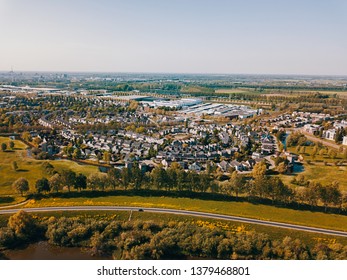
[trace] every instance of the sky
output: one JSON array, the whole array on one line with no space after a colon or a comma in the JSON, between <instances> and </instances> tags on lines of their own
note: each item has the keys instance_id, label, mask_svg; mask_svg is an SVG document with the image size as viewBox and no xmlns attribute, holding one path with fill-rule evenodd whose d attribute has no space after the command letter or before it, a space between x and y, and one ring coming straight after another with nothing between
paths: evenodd
<instances>
[{"instance_id":1,"label":"sky","mask_svg":"<svg viewBox=\"0 0 347 280\"><path fill-rule=\"evenodd\" d=\"M215 0L52 0L0 0L0 70L9 72L13 66L13 71L118 72L213 73L238 74L295 74L318 75L347 75L347 1L342 0Z\"/></svg>"}]
</instances>

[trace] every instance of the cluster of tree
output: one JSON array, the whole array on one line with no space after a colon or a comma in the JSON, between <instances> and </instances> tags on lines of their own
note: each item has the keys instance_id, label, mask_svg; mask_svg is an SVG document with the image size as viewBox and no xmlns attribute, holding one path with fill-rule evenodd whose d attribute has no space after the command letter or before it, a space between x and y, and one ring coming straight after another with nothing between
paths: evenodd
<instances>
[{"instance_id":1,"label":"cluster of tree","mask_svg":"<svg viewBox=\"0 0 347 280\"><path fill-rule=\"evenodd\" d=\"M0 228L0 247L9 248L14 248L23 244L37 241L43 239L46 230L44 225L40 223L40 221L36 219L31 215L23 211L19 211L19 212L11 216L8 221L7 227Z\"/></svg>"},{"instance_id":2,"label":"cluster of tree","mask_svg":"<svg viewBox=\"0 0 347 280\"><path fill-rule=\"evenodd\" d=\"M275 129L271 132L276 135L274 136L276 137L278 142L281 142L286 136L286 131L282 129L280 130Z\"/></svg>"},{"instance_id":3,"label":"cluster of tree","mask_svg":"<svg viewBox=\"0 0 347 280\"><path fill-rule=\"evenodd\" d=\"M109 169L107 173L93 173L88 176L68 169L63 170L58 173L50 163L44 162L43 167L46 174L50 176L48 179L44 177L37 180L34 186L37 193L59 192L65 189L70 192L73 189L79 191L87 189L94 191L101 191L121 189L126 190L130 189L137 190L146 189L144 190L175 191L186 193L217 193L222 195L233 196L237 197L241 195L244 197L270 200L274 203L284 203L288 205L294 205L293 202L307 204L313 207L324 204L326 212L328 206L341 209L345 207L347 197L343 197L337 182L327 185L322 185L314 181L307 181L304 176L299 175L291 182L300 186L305 186L305 189L296 191L284 184L279 177L267 175L266 163L262 162L255 165L250 178L243 175L235 171L231 175L227 181L217 183L218 172L214 172L210 167L206 171L198 173L194 171L185 172L178 163L173 163L169 168L165 169L160 166L155 167L151 172L142 172L137 164L133 164L127 168L118 169L114 168ZM29 182L24 178L19 178L13 184L13 188L22 195L29 191Z\"/></svg>"},{"instance_id":4,"label":"cluster of tree","mask_svg":"<svg viewBox=\"0 0 347 280\"><path fill-rule=\"evenodd\" d=\"M343 137L347 135L347 128L340 128L336 129L335 139L334 137L334 139L336 143L342 143L343 139Z\"/></svg>"},{"instance_id":5,"label":"cluster of tree","mask_svg":"<svg viewBox=\"0 0 347 280\"><path fill-rule=\"evenodd\" d=\"M280 174L284 174L287 173L293 170L290 167L289 162L286 157L279 157L281 156L274 158L274 164L275 162L276 169Z\"/></svg>"},{"instance_id":6,"label":"cluster of tree","mask_svg":"<svg viewBox=\"0 0 347 280\"><path fill-rule=\"evenodd\" d=\"M288 147L295 146L302 146L306 145L307 141L307 139L303 134L296 132L295 133L291 133L288 137L287 136L286 143Z\"/></svg>"},{"instance_id":7,"label":"cluster of tree","mask_svg":"<svg viewBox=\"0 0 347 280\"><path fill-rule=\"evenodd\" d=\"M97 90L104 90L122 92L130 92L134 90L138 90L143 92L174 93L178 93L181 87L181 83L159 82L154 81L148 82L132 82L126 81L128 82L108 81L95 81L89 82L83 81L82 84L80 82L76 84L76 87L79 88L83 87L93 92L97 93Z\"/></svg>"},{"instance_id":8,"label":"cluster of tree","mask_svg":"<svg viewBox=\"0 0 347 280\"><path fill-rule=\"evenodd\" d=\"M63 150L64 153L67 157L76 159L80 159L82 154L81 151L82 150L78 147L74 147L71 143L70 145L64 147Z\"/></svg>"},{"instance_id":9,"label":"cluster of tree","mask_svg":"<svg viewBox=\"0 0 347 280\"><path fill-rule=\"evenodd\" d=\"M134 164L128 168L118 169L110 169L107 174L101 174L99 173L90 175L87 180L87 186L93 190L98 189L103 190L106 188L113 188L111 189L121 188L126 189L131 188L137 190L142 189L152 189L171 191L177 190L179 191L206 192L207 190L214 191L218 188L211 175L204 173L199 174L192 171L186 172L177 164L172 164L170 168L165 169L159 166L154 168L151 172L143 173L139 168L137 164Z\"/></svg>"},{"instance_id":10,"label":"cluster of tree","mask_svg":"<svg viewBox=\"0 0 347 280\"><path fill-rule=\"evenodd\" d=\"M266 173L266 164L263 162L259 162L261 163L256 164L253 169L252 174L253 179L249 183L250 186L249 191L250 196L257 196L263 198L268 198L273 201L288 202L292 200L294 194L292 189L285 185L279 177L269 176Z\"/></svg>"},{"instance_id":11,"label":"cluster of tree","mask_svg":"<svg viewBox=\"0 0 347 280\"><path fill-rule=\"evenodd\" d=\"M21 101L22 99L20 98L16 99L15 103L11 104L11 108L8 108L4 109L0 108L0 132L4 133L5 132L22 131L30 129L36 127L36 117L28 111L29 112L24 112L20 114L14 114L16 113L12 113L17 110L24 110L27 108L20 107L23 105Z\"/></svg>"},{"instance_id":12,"label":"cluster of tree","mask_svg":"<svg viewBox=\"0 0 347 280\"><path fill-rule=\"evenodd\" d=\"M101 218L103 219L72 217L52 218L39 220L22 211L10 217L8 226L0 229L0 246L7 248L13 248L22 242L30 243L40 240L45 240L54 245L69 247L83 247L89 250L92 255L102 255L111 256L115 259L185 259L189 258L210 259L283 259L287 260L294 259L347 259L347 247L337 243L331 244L319 241L314 245L310 247L299 240L286 237L281 240L272 240L266 234L243 230L239 231L206 226L191 222L180 222L172 221L168 222L138 221L126 222L114 219Z\"/></svg>"},{"instance_id":13,"label":"cluster of tree","mask_svg":"<svg viewBox=\"0 0 347 280\"><path fill-rule=\"evenodd\" d=\"M8 144L4 142L2 143L1 144L1 149L4 153L8 148L8 147L12 150L14 149L15 145L16 144L12 141L11 140Z\"/></svg>"},{"instance_id":14,"label":"cluster of tree","mask_svg":"<svg viewBox=\"0 0 347 280\"><path fill-rule=\"evenodd\" d=\"M44 152L40 149L35 147L31 149L31 154L34 159L41 160L45 160L50 158L49 154L46 152Z\"/></svg>"},{"instance_id":15,"label":"cluster of tree","mask_svg":"<svg viewBox=\"0 0 347 280\"><path fill-rule=\"evenodd\" d=\"M297 201L303 201L308 202L312 207L317 205L320 201L324 206L326 210L329 205L337 206L341 207L343 200L343 196L339 188L339 184L335 181L327 185L322 185L320 182L310 181L307 187L302 190L297 192Z\"/></svg>"},{"instance_id":16,"label":"cluster of tree","mask_svg":"<svg viewBox=\"0 0 347 280\"><path fill-rule=\"evenodd\" d=\"M73 171L68 169L67 170L63 170L59 173L54 170L49 163L45 168L47 174L53 174L48 180L45 176L39 179L35 182L35 188L38 193L51 192L57 192L61 190L65 187L70 191L72 187L78 190L85 189L87 188L87 177L81 173L77 174ZM27 192L28 192L30 188L28 180L22 177L21 177L13 182L12 187L15 191L19 193L23 196Z\"/></svg>"},{"instance_id":17,"label":"cluster of tree","mask_svg":"<svg viewBox=\"0 0 347 280\"><path fill-rule=\"evenodd\" d=\"M339 153L344 159L347 159L347 149L343 149L343 147L339 147L341 148L337 151L333 149L329 149L322 144L322 143L319 142L315 144L310 154L313 159L315 159L317 155L322 156L327 156L332 159L336 159L338 156ZM302 151L305 152L307 151L302 149L304 149L304 147L298 146L297 149L302 152Z\"/></svg>"},{"instance_id":18,"label":"cluster of tree","mask_svg":"<svg viewBox=\"0 0 347 280\"><path fill-rule=\"evenodd\" d=\"M291 183L299 186L308 186L309 184L309 182L303 174L299 174L291 180Z\"/></svg>"}]
</instances>

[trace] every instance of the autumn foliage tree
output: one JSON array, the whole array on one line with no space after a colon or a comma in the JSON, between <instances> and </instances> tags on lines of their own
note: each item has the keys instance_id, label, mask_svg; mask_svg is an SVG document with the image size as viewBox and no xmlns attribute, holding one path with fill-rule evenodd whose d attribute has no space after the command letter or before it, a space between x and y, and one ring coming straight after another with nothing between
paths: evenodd
<instances>
[{"instance_id":1,"label":"autumn foliage tree","mask_svg":"<svg viewBox=\"0 0 347 280\"><path fill-rule=\"evenodd\" d=\"M25 178L21 177L22 178L18 178L12 185L13 188L19 193L23 196L24 193L28 191L29 191L29 183Z\"/></svg>"},{"instance_id":2,"label":"autumn foliage tree","mask_svg":"<svg viewBox=\"0 0 347 280\"><path fill-rule=\"evenodd\" d=\"M8 223L8 228L12 230L17 238L19 238L23 240L29 240L36 239L38 236L39 230L40 228L38 222L31 215L26 212L22 210L15 214L10 217Z\"/></svg>"},{"instance_id":3,"label":"autumn foliage tree","mask_svg":"<svg viewBox=\"0 0 347 280\"><path fill-rule=\"evenodd\" d=\"M35 187L38 193L45 192L49 192L50 190L50 184L48 179L46 178L40 178L42 179L37 180L35 184Z\"/></svg>"}]
</instances>

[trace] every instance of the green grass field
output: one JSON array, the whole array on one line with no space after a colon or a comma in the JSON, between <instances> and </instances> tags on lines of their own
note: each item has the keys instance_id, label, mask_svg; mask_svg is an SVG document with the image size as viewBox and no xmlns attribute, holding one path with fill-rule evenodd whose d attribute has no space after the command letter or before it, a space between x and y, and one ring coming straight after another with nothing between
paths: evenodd
<instances>
[{"instance_id":1,"label":"green grass field","mask_svg":"<svg viewBox=\"0 0 347 280\"><path fill-rule=\"evenodd\" d=\"M314 158L310 155L314 147L305 147L306 151L303 155L304 159L304 170L301 174L305 176L309 180L314 180L319 182L323 184L329 184L334 181L338 181L340 185L341 190L347 192L347 165L340 166L336 166L335 162L346 161L341 153L337 153L336 159L331 159L327 154L321 155L317 154ZM294 175L281 175L281 178L285 183L290 185L290 182ZM297 153L294 147L290 147L288 150L294 153ZM327 165L324 164L324 161L327 162ZM311 160L310 164L306 163Z\"/></svg>"},{"instance_id":2,"label":"green grass field","mask_svg":"<svg viewBox=\"0 0 347 280\"><path fill-rule=\"evenodd\" d=\"M97 205L110 206L114 205L123 206L156 207L190 210L240 216L268 220L306 225L316 227L328 228L347 231L347 216L321 213L321 212L302 211L266 205L256 204L245 202L223 201L214 201L197 199L185 198L155 197L131 196L107 196L109 197L83 198L58 198L44 199L28 203L25 207L65 206L76 206L80 205L84 206L91 205L95 206Z\"/></svg>"},{"instance_id":3,"label":"green grass field","mask_svg":"<svg viewBox=\"0 0 347 280\"><path fill-rule=\"evenodd\" d=\"M347 166L338 166L330 165L326 166L321 163L313 163L311 164L305 164L304 166L305 170L299 174L304 175L307 180L311 180L319 182L324 185L327 185L338 180L341 191L347 192ZM296 185L291 184L291 180L298 174L291 174L289 175L279 175L283 182L288 185L295 187Z\"/></svg>"},{"instance_id":4,"label":"green grass field","mask_svg":"<svg viewBox=\"0 0 347 280\"><path fill-rule=\"evenodd\" d=\"M22 141L14 140L15 145L14 150L8 150L4 152L0 151L0 205L4 205L9 201L3 197L13 197L14 201L12 202L21 202L23 199L20 195L16 194L12 188L12 183L20 177L26 178L29 182L31 191L34 191L35 182L39 179L43 177L49 178L50 175L45 173L42 167L42 163L44 162L27 157L26 145ZM58 171L65 168L69 168L78 173L82 173L86 175L91 173L98 172L98 168L96 166L84 165L78 164L78 163L66 160L48 160L55 168ZM0 137L0 145L3 143L9 143L10 139L6 137ZM13 170L12 164L15 160L18 165L18 171Z\"/></svg>"},{"instance_id":5,"label":"green grass field","mask_svg":"<svg viewBox=\"0 0 347 280\"><path fill-rule=\"evenodd\" d=\"M334 181L339 181L341 190L346 191L347 191L347 166L330 166L332 165L327 166L315 164L310 164L312 165L305 165L305 170L302 174L309 180L317 180L323 184L329 184L333 182Z\"/></svg>"}]
</instances>

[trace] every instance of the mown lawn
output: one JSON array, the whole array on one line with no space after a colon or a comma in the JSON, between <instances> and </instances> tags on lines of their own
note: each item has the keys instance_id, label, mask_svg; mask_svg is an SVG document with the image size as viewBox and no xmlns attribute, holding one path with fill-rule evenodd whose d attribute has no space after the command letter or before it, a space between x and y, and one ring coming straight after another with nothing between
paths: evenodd
<instances>
[{"instance_id":1,"label":"mown lawn","mask_svg":"<svg viewBox=\"0 0 347 280\"><path fill-rule=\"evenodd\" d=\"M84 164L80 164L72 161L66 160L50 160L49 162L54 166L57 171L61 171L63 169L68 169L68 168L77 173L81 173L87 176L88 175L92 173L99 172L98 167L96 166L88 165Z\"/></svg>"},{"instance_id":2,"label":"mown lawn","mask_svg":"<svg viewBox=\"0 0 347 280\"><path fill-rule=\"evenodd\" d=\"M320 163L314 163L310 164L305 164L305 170L300 174L304 175L307 180L311 180L319 182L324 185L328 185L334 181L338 181L340 188L343 192L347 192L347 166L332 166L330 165L326 166ZM291 180L299 174L291 174L289 175L280 175L280 179L281 178L285 184L290 185L294 187L298 186L291 184Z\"/></svg>"},{"instance_id":3,"label":"mown lawn","mask_svg":"<svg viewBox=\"0 0 347 280\"><path fill-rule=\"evenodd\" d=\"M14 150L8 150L4 152L0 151L0 205L8 204L9 200L8 197L11 197L15 200L11 202L13 203L19 202L23 200L21 196L15 193L12 187L13 182L20 177L24 177L29 181L30 191L35 191L34 187L37 180L43 177L49 178L50 174L46 174L42 166L43 161L36 160L27 156L26 145L20 141L14 140L15 146ZM48 160L56 169L58 171L69 168L75 172L87 175L91 173L98 172L98 167L94 166L77 164L79 163L66 160ZM11 140L7 137L0 137L0 144L4 143L8 144ZM18 165L18 170L16 171L12 168L12 164L15 160Z\"/></svg>"},{"instance_id":4,"label":"mown lawn","mask_svg":"<svg viewBox=\"0 0 347 280\"><path fill-rule=\"evenodd\" d=\"M296 210L266 205L254 204L247 202L223 201L215 201L198 199L184 198L158 197L126 196L107 196L109 197L83 198L56 198L44 199L37 201L32 201L24 207L64 206L92 205L94 206L99 205L110 206L114 205L123 206L156 207L191 210L248 217L260 219L298 224L319 227L328 228L347 231L347 216L332 214L328 214L316 212Z\"/></svg>"},{"instance_id":5,"label":"mown lawn","mask_svg":"<svg viewBox=\"0 0 347 280\"><path fill-rule=\"evenodd\" d=\"M317 180L323 184L329 184L333 182L334 181L339 181L341 190L346 191L347 191L347 166L327 166L315 164L310 164L312 165L305 165L305 172L301 173L309 180Z\"/></svg>"},{"instance_id":6,"label":"mown lawn","mask_svg":"<svg viewBox=\"0 0 347 280\"><path fill-rule=\"evenodd\" d=\"M336 159L332 159L326 155L318 155L314 158L310 155L312 151L313 147L306 147L305 155L303 153L304 161L304 171L300 173L305 176L307 180L314 180L319 182L323 184L329 184L334 181L338 181L340 185L341 190L347 192L347 165L340 166L336 166L335 163L345 160L342 154L338 153ZM286 184L290 184L291 179L299 174L292 174L290 175L281 175L280 177ZM291 147L290 146L289 151L296 153L295 148ZM312 162L309 164L307 163L307 159ZM323 164L326 160L327 165Z\"/></svg>"}]
</instances>

